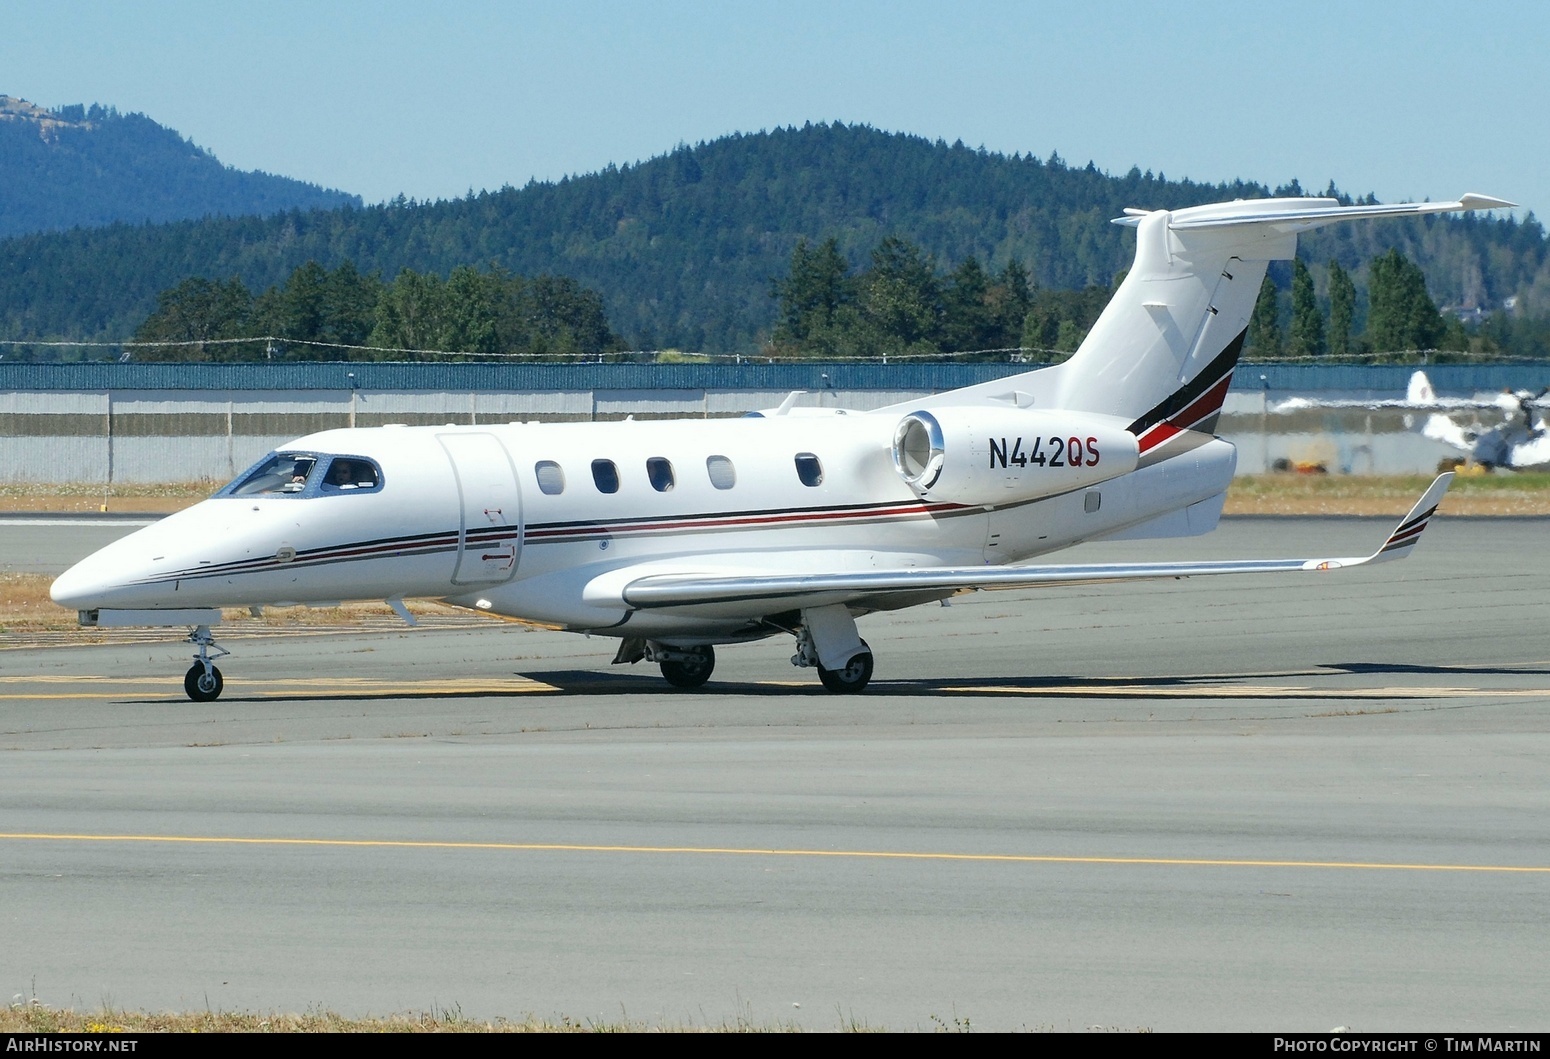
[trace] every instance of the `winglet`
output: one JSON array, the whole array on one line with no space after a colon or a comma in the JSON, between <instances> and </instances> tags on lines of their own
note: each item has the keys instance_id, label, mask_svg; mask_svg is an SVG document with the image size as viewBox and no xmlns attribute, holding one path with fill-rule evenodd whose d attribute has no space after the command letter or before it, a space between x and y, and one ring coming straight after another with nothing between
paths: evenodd
<instances>
[{"instance_id":1,"label":"winglet","mask_svg":"<svg viewBox=\"0 0 1550 1059\"><path fill-rule=\"evenodd\" d=\"M1414 547L1455 477L1454 472L1447 472L1438 476L1377 552L1370 558L1370 562L1381 562L1406 557Z\"/></svg>"},{"instance_id":2,"label":"winglet","mask_svg":"<svg viewBox=\"0 0 1550 1059\"><path fill-rule=\"evenodd\" d=\"M1309 560L1303 564L1302 569L1312 571L1328 571L1405 558L1415 546L1455 476L1452 471L1439 475L1380 547L1370 556Z\"/></svg>"}]
</instances>

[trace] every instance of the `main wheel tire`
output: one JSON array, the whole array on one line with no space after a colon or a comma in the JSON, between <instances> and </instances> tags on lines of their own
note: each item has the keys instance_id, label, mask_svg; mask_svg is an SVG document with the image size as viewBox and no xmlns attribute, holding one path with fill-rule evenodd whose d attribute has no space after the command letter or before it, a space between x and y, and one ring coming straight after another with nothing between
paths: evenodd
<instances>
[{"instance_id":1,"label":"main wheel tire","mask_svg":"<svg viewBox=\"0 0 1550 1059\"><path fill-rule=\"evenodd\" d=\"M715 665L715 654L711 645L677 649L696 656L688 660L664 660L659 663L663 677L672 685L679 688L698 688L709 680Z\"/></svg>"},{"instance_id":2,"label":"main wheel tire","mask_svg":"<svg viewBox=\"0 0 1550 1059\"><path fill-rule=\"evenodd\" d=\"M852 657L844 668L837 670L830 670L819 664L817 668L821 682L828 691L838 694L855 694L861 692L868 684L873 673L874 663L872 654L863 640L862 650Z\"/></svg>"},{"instance_id":3,"label":"main wheel tire","mask_svg":"<svg viewBox=\"0 0 1550 1059\"><path fill-rule=\"evenodd\" d=\"M223 689L223 678L219 669L211 665L208 675L203 664L196 662L185 675L184 684L186 693L191 700L198 702L209 702L218 699Z\"/></svg>"}]
</instances>

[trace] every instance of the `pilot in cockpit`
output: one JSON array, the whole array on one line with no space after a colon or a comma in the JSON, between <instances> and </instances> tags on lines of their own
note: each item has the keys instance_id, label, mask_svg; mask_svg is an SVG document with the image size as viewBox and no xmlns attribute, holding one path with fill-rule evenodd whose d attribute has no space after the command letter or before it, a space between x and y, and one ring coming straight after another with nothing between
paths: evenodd
<instances>
[{"instance_id":1,"label":"pilot in cockpit","mask_svg":"<svg viewBox=\"0 0 1550 1059\"><path fill-rule=\"evenodd\" d=\"M334 461L330 469L328 484L337 489L357 489L353 464L349 461L340 459Z\"/></svg>"},{"instance_id":2,"label":"pilot in cockpit","mask_svg":"<svg viewBox=\"0 0 1550 1059\"><path fill-rule=\"evenodd\" d=\"M376 472L368 462L340 458L334 460L330 466L322 487L325 491L371 489L377 485Z\"/></svg>"}]
</instances>

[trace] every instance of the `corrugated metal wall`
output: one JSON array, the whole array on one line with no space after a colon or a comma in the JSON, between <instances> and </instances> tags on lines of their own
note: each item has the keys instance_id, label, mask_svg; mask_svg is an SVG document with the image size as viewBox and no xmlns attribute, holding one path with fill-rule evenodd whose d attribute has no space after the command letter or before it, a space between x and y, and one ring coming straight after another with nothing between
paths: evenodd
<instances>
[{"instance_id":1,"label":"corrugated metal wall","mask_svg":"<svg viewBox=\"0 0 1550 1059\"><path fill-rule=\"evenodd\" d=\"M794 389L892 390L931 393L1008 376L1038 365L942 363L760 363L749 361L702 364L408 363L118 364L0 364L0 394L16 391L183 390L254 391L344 390L481 392L552 392L606 390L764 390L788 392ZM1255 391L1263 385L1277 391L1402 391L1415 367L1403 365L1243 364L1234 378L1234 389ZM1538 388L1550 382L1550 364L1427 365L1425 369L1439 391L1468 393L1513 388Z\"/></svg>"},{"instance_id":2,"label":"corrugated metal wall","mask_svg":"<svg viewBox=\"0 0 1550 1059\"><path fill-rule=\"evenodd\" d=\"M190 365L117 363L78 365L0 364L0 483L35 482L146 483L199 480L224 481L285 440L316 431L351 425L476 423L734 415L778 405L792 389L810 391L803 403L868 409L1028 370L1030 366L957 364L688 364L682 365L474 364L292 364ZM1412 366L1241 365L1228 411L1269 394L1334 392L1349 396L1395 397L1404 392ZM1507 387L1536 389L1550 381L1550 365L1430 366L1428 373L1438 392L1468 394Z\"/></svg>"}]
</instances>

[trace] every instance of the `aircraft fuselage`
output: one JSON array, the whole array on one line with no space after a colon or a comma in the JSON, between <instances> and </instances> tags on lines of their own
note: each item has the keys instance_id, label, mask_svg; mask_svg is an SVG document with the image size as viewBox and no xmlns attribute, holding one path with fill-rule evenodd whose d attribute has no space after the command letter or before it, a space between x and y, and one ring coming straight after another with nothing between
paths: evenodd
<instances>
[{"instance_id":1,"label":"aircraft fuselage","mask_svg":"<svg viewBox=\"0 0 1550 1059\"><path fill-rule=\"evenodd\" d=\"M725 605L663 613L634 611L622 602L610 574L781 571L1002 565L1123 529L1220 494L1232 478L1232 446L1203 436L1187 453L1092 485L1064 489L1061 479L1077 470L1041 451L1046 494L1035 501L1010 495L1006 504L968 504L926 499L903 480L890 454L897 413L675 421L380 428L327 431L297 439L276 451L315 459L309 478L293 491L242 492L245 475L213 497L127 537L77 565L54 586L55 601L77 610L263 606L429 597L571 629L629 635L743 636L758 613ZM367 482L332 489L326 475L336 459L367 469Z\"/></svg>"}]
</instances>

